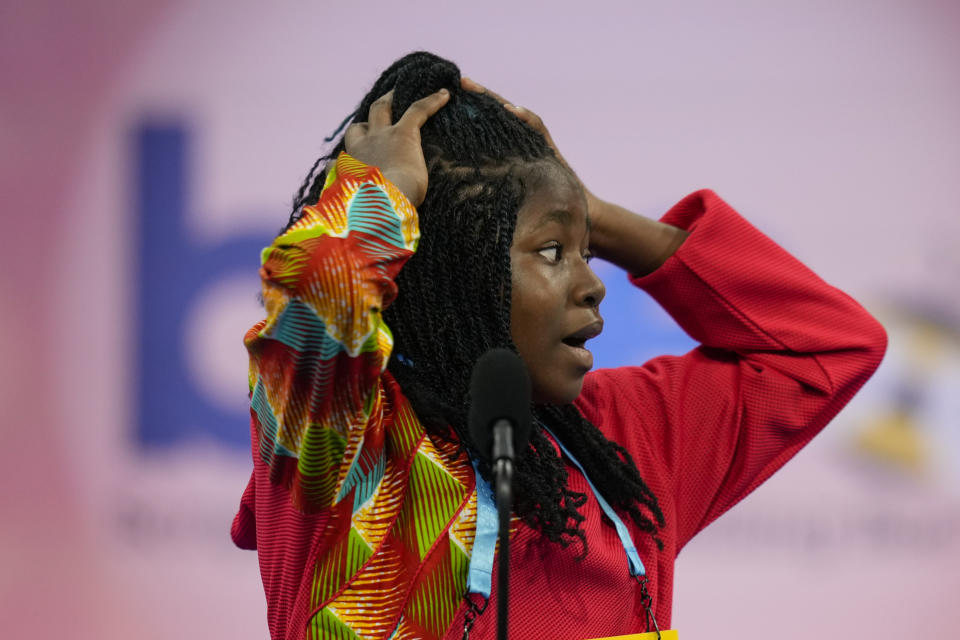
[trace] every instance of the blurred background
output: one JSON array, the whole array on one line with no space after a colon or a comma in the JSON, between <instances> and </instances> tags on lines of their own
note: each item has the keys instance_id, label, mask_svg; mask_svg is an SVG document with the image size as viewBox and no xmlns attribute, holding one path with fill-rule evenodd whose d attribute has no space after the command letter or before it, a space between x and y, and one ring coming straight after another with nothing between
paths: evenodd
<instances>
[{"instance_id":1,"label":"blurred background","mask_svg":"<svg viewBox=\"0 0 960 640\"><path fill-rule=\"evenodd\" d=\"M673 622L684 638L806 638L815 632L853 638L909 633L918 637L952 638L960 619L960 354L960 5L949 0L645 1L338 2L3 0L0 4L0 183L3 195L0 420L0 633L6 638L76 639L266 638L265 607L255 554L232 548L227 531L250 471L243 331L258 319L258 250L283 226L292 194L334 130L390 61L411 50L428 49L455 60L464 72L543 116L565 155L595 193L655 218L693 189L710 187L822 276L863 302L889 328L890 351L873 381L815 442L780 473L688 546L678 560ZM598 366L615 366L688 349L691 342L614 267L599 264L608 286L608 329L596 348Z\"/></svg>"}]
</instances>

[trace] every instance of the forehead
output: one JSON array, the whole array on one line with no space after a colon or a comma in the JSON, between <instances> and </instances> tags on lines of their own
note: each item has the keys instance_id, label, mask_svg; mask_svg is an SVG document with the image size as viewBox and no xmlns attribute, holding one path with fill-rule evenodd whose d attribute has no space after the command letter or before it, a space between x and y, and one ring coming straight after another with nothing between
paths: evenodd
<instances>
[{"instance_id":1,"label":"forehead","mask_svg":"<svg viewBox=\"0 0 960 640\"><path fill-rule=\"evenodd\" d=\"M517 232L529 231L552 222L567 225L579 226L586 223L586 202L582 187L570 171L553 162L543 162L533 165L524 180L526 194L523 204L518 212L517 225Z\"/></svg>"}]
</instances>

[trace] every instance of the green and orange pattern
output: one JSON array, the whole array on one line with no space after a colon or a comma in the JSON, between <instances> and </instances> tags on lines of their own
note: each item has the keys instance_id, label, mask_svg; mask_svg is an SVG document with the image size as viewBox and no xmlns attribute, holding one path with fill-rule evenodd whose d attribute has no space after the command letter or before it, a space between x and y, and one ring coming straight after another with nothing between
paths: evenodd
<instances>
[{"instance_id":1,"label":"green and orange pattern","mask_svg":"<svg viewBox=\"0 0 960 640\"><path fill-rule=\"evenodd\" d=\"M329 174L319 202L304 209L304 216L263 252L261 272L267 317L248 332L245 340L250 356L250 392L261 460L270 467L272 482L285 484L295 507L303 513L329 512L314 565L304 569L312 574L308 638L440 638L450 625L461 602L474 537L476 498L472 466L453 444L431 440L385 368L394 342L380 312L396 297L395 275L415 250L419 236L416 211L405 197L375 169L342 154Z\"/></svg>"}]
</instances>

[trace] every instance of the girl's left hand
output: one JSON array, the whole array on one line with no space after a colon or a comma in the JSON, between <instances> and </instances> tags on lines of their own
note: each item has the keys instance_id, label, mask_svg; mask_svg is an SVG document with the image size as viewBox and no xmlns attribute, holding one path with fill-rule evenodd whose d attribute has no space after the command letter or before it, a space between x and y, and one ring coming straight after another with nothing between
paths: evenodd
<instances>
[{"instance_id":1,"label":"girl's left hand","mask_svg":"<svg viewBox=\"0 0 960 640\"><path fill-rule=\"evenodd\" d=\"M577 177L584 192L591 221L590 248L594 255L609 261L636 275L648 274L664 263L683 243L688 234L685 230L636 214L620 206L597 198ZM576 175L557 148L548 130L539 116L528 109L514 105L499 95L468 78L462 77L461 86L464 90L488 94L533 129L543 135L561 163Z\"/></svg>"},{"instance_id":2,"label":"girl's left hand","mask_svg":"<svg viewBox=\"0 0 960 640\"><path fill-rule=\"evenodd\" d=\"M586 199L593 227L602 222L598 219L602 214L605 203L594 195L580 180L576 173L565 159L559 150L541 117L532 111L524 107L515 105L500 95L490 90L468 77L461 77L461 87L465 90L477 93L484 93L492 97L503 105L506 109L543 136L559 160L577 179L583 189Z\"/></svg>"}]
</instances>

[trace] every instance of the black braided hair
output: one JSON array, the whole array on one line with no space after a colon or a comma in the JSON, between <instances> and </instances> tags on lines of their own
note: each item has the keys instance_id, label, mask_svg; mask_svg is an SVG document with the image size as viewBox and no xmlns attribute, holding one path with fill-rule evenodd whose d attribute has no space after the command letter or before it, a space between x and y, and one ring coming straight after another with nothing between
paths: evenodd
<instances>
[{"instance_id":1,"label":"black braided hair","mask_svg":"<svg viewBox=\"0 0 960 640\"><path fill-rule=\"evenodd\" d=\"M423 51L406 55L388 68L340 129L352 118L364 123L374 100L393 89L392 114L395 122L413 102L445 87L452 93L448 103L420 129L428 172L428 191L418 210L421 238L417 251L397 277L398 297L383 315L394 336L394 350L388 366L431 436L455 440L476 458L467 427L469 375L477 358L492 347L506 347L516 352L510 333L511 268L509 255L518 211L524 201L526 186L550 164L560 164L543 137L488 96L460 89L460 71L453 63ZM656 534L665 521L656 497L646 485L630 455L619 445L609 440L572 405L534 405L535 426L529 447L517 460L515 512L550 540L565 546L577 538L588 552L580 510L587 496L569 489L564 464L539 425L545 425L574 453L602 495L663 546ZM332 151L316 161L295 197L290 225L300 217L302 206L316 202L326 178L326 165L345 149L342 135ZM491 467L481 461L480 472L489 479Z\"/></svg>"}]
</instances>

